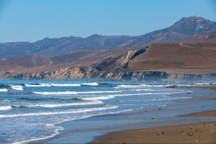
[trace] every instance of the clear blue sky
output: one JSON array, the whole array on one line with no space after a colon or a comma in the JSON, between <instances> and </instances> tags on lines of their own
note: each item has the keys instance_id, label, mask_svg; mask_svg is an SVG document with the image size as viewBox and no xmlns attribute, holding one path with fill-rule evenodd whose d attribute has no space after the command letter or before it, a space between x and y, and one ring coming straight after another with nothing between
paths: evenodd
<instances>
[{"instance_id":1,"label":"clear blue sky","mask_svg":"<svg viewBox=\"0 0 216 144\"><path fill-rule=\"evenodd\" d=\"M0 0L0 42L9 42L10 40L14 42L21 41L28 41L33 42L42 39L46 37L53 38L67 36L76 36L87 37L93 34L110 35L132 35L130 36L141 35L156 30L168 27L175 23L183 17L195 16L199 15L212 21L216 21L216 0Z\"/></svg>"}]
</instances>

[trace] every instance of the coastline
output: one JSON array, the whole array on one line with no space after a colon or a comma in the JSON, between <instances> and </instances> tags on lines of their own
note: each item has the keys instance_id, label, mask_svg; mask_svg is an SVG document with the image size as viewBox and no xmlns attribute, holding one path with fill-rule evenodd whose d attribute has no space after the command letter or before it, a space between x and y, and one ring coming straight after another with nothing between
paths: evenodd
<instances>
[{"instance_id":1,"label":"coastline","mask_svg":"<svg viewBox=\"0 0 216 144\"><path fill-rule=\"evenodd\" d=\"M51 138L44 140L31 142L34 143L36 142L41 143L87 143L96 142L95 137L97 141L97 139L110 134L111 133L119 132L123 131L145 129L150 129L154 127L167 127L171 126L172 127L178 125L187 125L185 124L208 122L216 121L216 117L196 117L198 118L190 117L182 117L178 116L190 113L194 113L204 111L211 111L216 109L212 105L214 95L211 94L215 92L215 90L211 89L196 88L196 89L191 88L179 87L178 89L193 91L195 91L190 94L186 93L174 94L168 96L171 97L192 97L189 99L183 99L173 100L173 103L164 107L156 107L149 109L143 108L138 110L134 110L130 112L115 114L102 115L94 116L89 118L72 121L65 122L55 126L60 126L64 128L64 130L60 131L59 130L60 134ZM149 112L145 112L146 109ZM108 141L109 144L112 141ZM162 108L161 110L158 108Z\"/></svg>"},{"instance_id":2,"label":"coastline","mask_svg":"<svg viewBox=\"0 0 216 144\"><path fill-rule=\"evenodd\" d=\"M193 121L190 122L190 124L176 124L171 126L155 127L150 128L132 129L120 131L112 132L106 134L101 136L95 137L94 141L89 142L89 144L96 143L151 143L216 143L216 121L207 122L201 121L205 118L214 117L216 117L216 110L212 110L210 111L203 111L186 114L182 115L178 115L177 117L192 118ZM194 86L182 86L179 88L191 88L212 89L216 89L216 85L196 85ZM210 98L201 95L201 99L210 100L216 100L216 98L215 97L210 99ZM195 120L200 120L200 123L196 123Z\"/></svg>"},{"instance_id":3,"label":"coastline","mask_svg":"<svg viewBox=\"0 0 216 144\"><path fill-rule=\"evenodd\" d=\"M212 89L216 89L216 85L214 84L210 85L195 85L191 86L193 85L189 86L181 86L179 87L190 88L199 88Z\"/></svg>"},{"instance_id":4,"label":"coastline","mask_svg":"<svg viewBox=\"0 0 216 144\"><path fill-rule=\"evenodd\" d=\"M98 137L97 137L95 141L89 143L215 143L216 141L216 121L212 122L206 122L193 124L181 125L174 126L160 127L154 128L138 129L122 131L114 132Z\"/></svg>"}]
</instances>

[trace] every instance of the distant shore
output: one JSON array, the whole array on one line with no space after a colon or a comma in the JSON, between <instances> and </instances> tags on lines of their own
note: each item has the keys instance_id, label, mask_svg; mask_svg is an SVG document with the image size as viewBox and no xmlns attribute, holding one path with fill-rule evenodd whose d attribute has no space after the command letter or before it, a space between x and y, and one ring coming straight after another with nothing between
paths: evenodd
<instances>
[{"instance_id":1,"label":"distant shore","mask_svg":"<svg viewBox=\"0 0 216 144\"><path fill-rule=\"evenodd\" d=\"M216 143L216 122L206 122L208 123L202 122L204 123L191 124L174 126L160 127L154 128L138 129L113 132L103 136L98 137L95 141L91 142L92 143L145 143ZM207 112L202 112L185 115L182 116L189 116L216 116L216 111L205 111Z\"/></svg>"}]
</instances>

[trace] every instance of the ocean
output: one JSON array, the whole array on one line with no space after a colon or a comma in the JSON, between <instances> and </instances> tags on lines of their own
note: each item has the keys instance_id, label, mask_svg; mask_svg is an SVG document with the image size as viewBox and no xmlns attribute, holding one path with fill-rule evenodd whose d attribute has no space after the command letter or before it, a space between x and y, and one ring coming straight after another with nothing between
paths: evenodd
<instances>
[{"instance_id":1,"label":"ocean","mask_svg":"<svg viewBox=\"0 0 216 144\"><path fill-rule=\"evenodd\" d=\"M59 134L65 128L59 124L61 123L81 120L96 116L103 116L113 114L119 115L123 113L132 112L137 109L158 107L162 108L168 105L173 104L173 100L187 99L191 99L191 95L185 95L187 93L193 93L193 91L186 89L174 89L166 88L166 86L176 84L179 86L191 85L188 83L177 83L155 82L137 82L103 81L91 81L87 80L77 81L58 81L26 80L0 80L0 143L24 143L51 138ZM180 94L184 93L184 96L170 96L174 94ZM79 125L82 125L82 121L80 121ZM72 130L74 125L70 125ZM78 126L75 124L74 128Z\"/></svg>"}]
</instances>

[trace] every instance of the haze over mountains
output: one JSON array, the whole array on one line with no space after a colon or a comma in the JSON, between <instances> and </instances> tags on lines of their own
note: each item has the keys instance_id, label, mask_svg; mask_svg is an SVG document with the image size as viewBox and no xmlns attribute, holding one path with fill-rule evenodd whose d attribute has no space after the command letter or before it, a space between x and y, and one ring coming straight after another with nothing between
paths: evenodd
<instances>
[{"instance_id":1,"label":"haze over mountains","mask_svg":"<svg viewBox=\"0 0 216 144\"><path fill-rule=\"evenodd\" d=\"M0 46L1 53L0 54L0 59L7 59L12 58L16 56L32 54L37 55L44 57L50 57L58 55L64 54L75 51L84 50L109 50L115 48L122 48L131 46L136 45L146 45L152 43L166 41L172 42L176 41L180 41L194 35L195 34L207 32L216 30L216 23L206 19L199 17L194 16L192 17L183 18L171 26L167 28L148 33L140 36L104 36L95 34L86 38L77 37L71 36L72 37L53 38L51 39L47 38L32 43L26 42L19 42L1 43ZM160 24L160 22L157 23Z\"/></svg>"}]
</instances>

